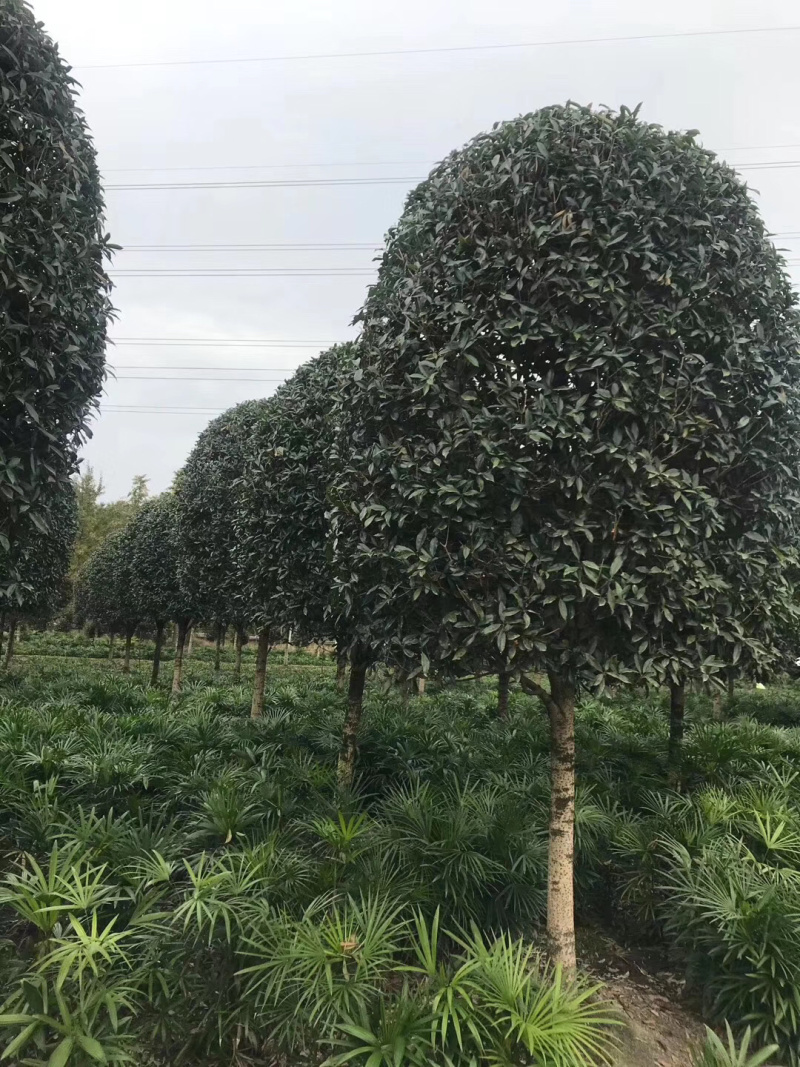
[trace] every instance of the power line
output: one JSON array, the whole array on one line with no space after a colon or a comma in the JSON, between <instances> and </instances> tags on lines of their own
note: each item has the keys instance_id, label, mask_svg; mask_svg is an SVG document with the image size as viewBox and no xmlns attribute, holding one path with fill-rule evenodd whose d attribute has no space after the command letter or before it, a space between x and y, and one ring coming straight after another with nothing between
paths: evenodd
<instances>
[{"instance_id":1,"label":"power line","mask_svg":"<svg viewBox=\"0 0 800 1067\"><path fill-rule=\"evenodd\" d=\"M315 347L321 345L329 345L334 342L304 339L291 339L287 340L254 338L200 338L178 337L121 337L109 339L116 345L125 345L146 346L155 345L198 346L203 347L207 345L217 347L248 347L252 346L265 347Z\"/></svg>"},{"instance_id":2,"label":"power line","mask_svg":"<svg viewBox=\"0 0 800 1067\"><path fill-rule=\"evenodd\" d=\"M146 61L79 65L77 69L117 69L151 67L177 67L203 65L223 65L249 63L289 62L327 59L338 59L429 54L460 53L595 44L617 43L650 40L660 40L771 33L784 33L799 30L800 26L782 26L703 30L585 38L555 39L527 42L450 46L437 46L421 48L367 50L361 51L274 55L257 57Z\"/></svg>"},{"instance_id":3,"label":"power line","mask_svg":"<svg viewBox=\"0 0 800 1067\"><path fill-rule=\"evenodd\" d=\"M216 270L212 269L189 269L185 270L164 268L166 269L114 269L106 272L110 275L125 277L242 277L373 277L375 270L359 268L324 269L306 268L289 269L249 268Z\"/></svg>"},{"instance_id":4,"label":"power line","mask_svg":"<svg viewBox=\"0 0 800 1067\"><path fill-rule=\"evenodd\" d=\"M142 381L170 381L193 382L268 382L277 383L284 382L286 378L266 378L262 377L254 378L197 377L189 376L165 376L139 375L135 376L127 375L115 375L114 380L119 381L123 380Z\"/></svg>"},{"instance_id":5,"label":"power line","mask_svg":"<svg viewBox=\"0 0 800 1067\"><path fill-rule=\"evenodd\" d=\"M103 173L160 172L169 172L229 170L265 170L352 167L415 166L434 166L437 160L399 160L368 162L363 161L343 162L327 162L268 164L234 165L165 166L103 168ZM776 147L796 147L792 146L775 146ZM763 146L769 148L774 146Z\"/></svg>"},{"instance_id":6,"label":"power line","mask_svg":"<svg viewBox=\"0 0 800 1067\"><path fill-rule=\"evenodd\" d=\"M247 372L260 371L279 373L294 373L302 364L297 367L286 368L264 367L238 367L202 365L196 366L152 365L126 364L106 364L112 370L147 370L186 371L236 371Z\"/></svg>"},{"instance_id":7,"label":"power line","mask_svg":"<svg viewBox=\"0 0 800 1067\"><path fill-rule=\"evenodd\" d=\"M376 185L401 184L422 181L424 176L383 177L379 178L345 178L269 180L257 181L230 181L155 183L131 183L105 184L104 190L162 190L252 188L273 188Z\"/></svg>"},{"instance_id":8,"label":"power line","mask_svg":"<svg viewBox=\"0 0 800 1067\"><path fill-rule=\"evenodd\" d=\"M379 250L383 243L372 244L366 243L346 243L310 244L296 243L274 244L192 244L134 245L130 244L121 246L123 251L162 252L186 251L195 252L218 251L276 251L280 252L297 251Z\"/></svg>"}]
</instances>

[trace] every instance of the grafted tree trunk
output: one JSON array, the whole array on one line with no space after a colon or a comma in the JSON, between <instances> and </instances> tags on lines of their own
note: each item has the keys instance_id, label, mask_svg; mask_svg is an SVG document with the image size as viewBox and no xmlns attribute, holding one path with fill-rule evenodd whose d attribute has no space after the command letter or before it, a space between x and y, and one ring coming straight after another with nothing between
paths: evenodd
<instances>
[{"instance_id":1,"label":"grafted tree trunk","mask_svg":"<svg viewBox=\"0 0 800 1067\"><path fill-rule=\"evenodd\" d=\"M243 633L241 629L237 627L235 634L235 652L234 675L237 680L240 680L241 676L242 655L243 641Z\"/></svg>"},{"instance_id":2,"label":"grafted tree trunk","mask_svg":"<svg viewBox=\"0 0 800 1067\"><path fill-rule=\"evenodd\" d=\"M361 656L354 656L350 669L347 703L347 712L343 729L342 742L338 761L337 774L338 785L342 789L350 788L353 782L357 755L357 745L358 731L362 715L366 673L366 662Z\"/></svg>"},{"instance_id":3,"label":"grafted tree trunk","mask_svg":"<svg viewBox=\"0 0 800 1067\"><path fill-rule=\"evenodd\" d=\"M270 626L259 630L252 704L251 709L251 718L259 718L262 714L267 668L267 659L269 650L270 632Z\"/></svg>"},{"instance_id":4,"label":"grafted tree trunk","mask_svg":"<svg viewBox=\"0 0 800 1067\"><path fill-rule=\"evenodd\" d=\"M347 655L346 651L337 648L336 667L336 687L339 692L344 692L347 684Z\"/></svg>"},{"instance_id":5,"label":"grafted tree trunk","mask_svg":"<svg viewBox=\"0 0 800 1067\"><path fill-rule=\"evenodd\" d=\"M16 615L12 614L10 617L6 650L3 665L6 670L10 668L13 659L18 621Z\"/></svg>"},{"instance_id":6,"label":"grafted tree trunk","mask_svg":"<svg viewBox=\"0 0 800 1067\"><path fill-rule=\"evenodd\" d=\"M547 929L550 955L554 963L561 966L567 974L576 971L576 955L574 909L574 834L575 812L575 690L570 678L550 673L550 698L546 705L550 720L550 755L551 801L549 830L548 909Z\"/></svg>"},{"instance_id":7,"label":"grafted tree trunk","mask_svg":"<svg viewBox=\"0 0 800 1067\"><path fill-rule=\"evenodd\" d=\"M506 671L501 671L498 675L497 702L497 709L498 717L502 720L507 719L508 714L510 683L510 672Z\"/></svg>"},{"instance_id":8,"label":"grafted tree trunk","mask_svg":"<svg viewBox=\"0 0 800 1067\"><path fill-rule=\"evenodd\" d=\"M187 652L187 644L190 627L189 623L184 620L180 620L177 625L177 641L174 661L172 687L171 691L173 696L180 693L182 689L184 659Z\"/></svg>"},{"instance_id":9,"label":"grafted tree trunk","mask_svg":"<svg viewBox=\"0 0 800 1067\"><path fill-rule=\"evenodd\" d=\"M684 729L686 694L685 686L682 680L678 682L671 682L669 687L670 695L670 723L668 753L669 780L672 785L677 785L680 777L681 753Z\"/></svg>"},{"instance_id":10,"label":"grafted tree trunk","mask_svg":"<svg viewBox=\"0 0 800 1067\"><path fill-rule=\"evenodd\" d=\"M221 666L221 653L224 640L224 636L225 632L223 627L217 626L214 666L214 672L219 673Z\"/></svg>"},{"instance_id":11,"label":"grafted tree trunk","mask_svg":"<svg viewBox=\"0 0 800 1067\"><path fill-rule=\"evenodd\" d=\"M124 674L130 674L131 645L132 641L132 635L130 632L126 632L125 639L124 654L122 670Z\"/></svg>"},{"instance_id":12,"label":"grafted tree trunk","mask_svg":"<svg viewBox=\"0 0 800 1067\"><path fill-rule=\"evenodd\" d=\"M112 631L109 636L109 649L108 656L109 660L113 660L115 639L115 635Z\"/></svg>"},{"instance_id":13,"label":"grafted tree trunk","mask_svg":"<svg viewBox=\"0 0 800 1067\"><path fill-rule=\"evenodd\" d=\"M150 682L150 686L153 687L158 683L165 626L165 622L157 622L156 627L155 644Z\"/></svg>"}]
</instances>

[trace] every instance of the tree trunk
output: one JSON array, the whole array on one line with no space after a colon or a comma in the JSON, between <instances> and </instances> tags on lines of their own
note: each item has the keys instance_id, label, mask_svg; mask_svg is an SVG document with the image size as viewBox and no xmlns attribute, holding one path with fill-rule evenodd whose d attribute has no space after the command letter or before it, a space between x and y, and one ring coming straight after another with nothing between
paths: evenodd
<instances>
[{"instance_id":1,"label":"tree trunk","mask_svg":"<svg viewBox=\"0 0 800 1067\"><path fill-rule=\"evenodd\" d=\"M13 614L10 618L6 651L3 663L5 670L9 669L12 662L14 651L17 628L17 617Z\"/></svg>"},{"instance_id":2,"label":"tree trunk","mask_svg":"<svg viewBox=\"0 0 800 1067\"><path fill-rule=\"evenodd\" d=\"M508 716L510 681L510 672L506 671L501 671L498 675L497 702L497 709L498 717L502 720L506 720Z\"/></svg>"},{"instance_id":3,"label":"tree trunk","mask_svg":"<svg viewBox=\"0 0 800 1067\"><path fill-rule=\"evenodd\" d=\"M173 671L173 676L171 692L173 696L181 693L182 687L183 670L189 632L189 625L186 621L180 620L177 625L177 632L178 638L176 646Z\"/></svg>"},{"instance_id":4,"label":"tree trunk","mask_svg":"<svg viewBox=\"0 0 800 1067\"><path fill-rule=\"evenodd\" d=\"M251 709L251 718L259 718L262 714L267 668L267 660L269 648L270 627L259 630L252 704Z\"/></svg>"},{"instance_id":5,"label":"tree trunk","mask_svg":"<svg viewBox=\"0 0 800 1067\"><path fill-rule=\"evenodd\" d=\"M418 675L416 679L416 683L417 693L420 696L424 696L426 689L426 677L423 675Z\"/></svg>"},{"instance_id":6,"label":"tree trunk","mask_svg":"<svg viewBox=\"0 0 800 1067\"><path fill-rule=\"evenodd\" d=\"M132 633L126 633L125 641L124 656L122 670L124 674L130 674L131 643L132 641Z\"/></svg>"},{"instance_id":7,"label":"tree trunk","mask_svg":"<svg viewBox=\"0 0 800 1067\"><path fill-rule=\"evenodd\" d=\"M716 722L721 722L723 719L723 695L721 690L715 686L711 695L712 707L712 719Z\"/></svg>"},{"instance_id":8,"label":"tree trunk","mask_svg":"<svg viewBox=\"0 0 800 1067\"><path fill-rule=\"evenodd\" d=\"M240 680L241 675L243 637L242 630L237 629L235 635L235 654L234 675L237 680Z\"/></svg>"},{"instance_id":9,"label":"tree trunk","mask_svg":"<svg viewBox=\"0 0 800 1067\"><path fill-rule=\"evenodd\" d=\"M338 692L344 692L347 684L347 652L337 650L336 665L336 687Z\"/></svg>"},{"instance_id":10,"label":"tree trunk","mask_svg":"<svg viewBox=\"0 0 800 1067\"><path fill-rule=\"evenodd\" d=\"M2 654L4 642L6 617L4 613L0 613L0 661L2 661Z\"/></svg>"},{"instance_id":11,"label":"tree trunk","mask_svg":"<svg viewBox=\"0 0 800 1067\"><path fill-rule=\"evenodd\" d=\"M357 658L351 663L347 698L348 706L343 731L341 748L338 760L337 774L338 786L342 789L349 789L353 783L357 750L357 736L363 708L363 699L366 676L366 664L361 658Z\"/></svg>"},{"instance_id":12,"label":"tree trunk","mask_svg":"<svg viewBox=\"0 0 800 1067\"><path fill-rule=\"evenodd\" d=\"M224 640L224 628L218 627L217 629L215 650L214 669L214 673L219 673L221 666L221 653Z\"/></svg>"},{"instance_id":13,"label":"tree trunk","mask_svg":"<svg viewBox=\"0 0 800 1067\"><path fill-rule=\"evenodd\" d=\"M669 782L673 786L677 785L680 777L681 750L684 731L684 724L686 693L684 682L674 682L669 685L670 695L670 724L668 754Z\"/></svg>"},{"instance_id":14,"label":"tree trunk","mask_svg":"<svg viewBox=\"0 0 800 1067\"><path fill-rule=\"evenodd\" d=\"M287 666L289 662L289 656L291 643L293 634L291 625L288 629L287 641L285 647L283 661L283 665Z\"/></svg>"},{"instance_id":15,"label":"tree trunk","mask_svg":"<svg viewBox=\"0 0 800 1067\"><path fill-rule=\"evenodd\" d=\"M185 651L185 657L190 658L193 652L194 630L194 626L190 625L187 631L187 640L184 641Z\"/></svg>"},{"instance_id":16,"label":"tree trunk","mask_svg":"<svg viewBox=\"0 0 800 1067\"><path fill-rule=\"evenodd\" d=\"M109 651L108 656L109 660L113 660L114 648L115 636L113 632L109 636Z\"/></svg>"},{"instance_id":17,"label":"tree trunk","mask_svg":"<svg viewBox=\"0 0 800 1067\"><path fill-rule=\"evenodd\" d=\"M728 670L727 683L727 698L729 707L732 707L735 697L735 674L733 668Z\"/></svg>"},{"instance_id":18,"label":"tree trunk","mask_svg":"<svg viewBox=\"0 0 800 1067\"><path fill-rule=\"evenodd\" d=\"M164 622L157 622L156 627L155 645L150 682L150 686L153 687L158 683L165 626Z\"/></svg>"},{"instance_id":19,"label":"tree trunk","mask_svg":"<svg viewBox=\"0 0 800 1067\"><path fill-rule=\"evenodd\" d=\"M569 679L550 672L550 697L548 709L550 720L550 755L551 801L549 830L548 911L547 932L551 959L570 975L576 971L576 955L574 909L574 834L575 812L575 743L574 730L575 708L575 688Z\"/></svg>"}]
</instances>

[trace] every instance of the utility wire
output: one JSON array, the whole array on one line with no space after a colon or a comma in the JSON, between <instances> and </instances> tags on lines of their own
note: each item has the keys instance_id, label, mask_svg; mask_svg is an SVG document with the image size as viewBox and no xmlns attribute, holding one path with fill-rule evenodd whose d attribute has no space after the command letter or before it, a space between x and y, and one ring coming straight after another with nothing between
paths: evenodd
<instances>
[{"instance_id":1,"label":"utility wire","mask_svg":"<svg viewBox=\"0 0 800 1067\"><path fill-rule=\"evenodd\" d=\"M126 345L144 346L155 345L197 346L232 347L248 347L252 346L263 347L315 347L319 345L329 345L334 342L304 339L292 339L288 340L251 338L200 338L178 337L121 337L109 339L117 346Z\"/></svg>"},{"instance_id":2,"label":"utility wire","mask_svg":"<svg viewBox=\"0 0 800 1067\"><path fill-rule=\"evenodd\" d=\"M206 277L210 278L227 277L373 277L375 270L355 268L344 268L332 270L310 268L306 269L301 268L284 270L276 269L249 268L216 270L212 269L190 269L186 270L166 269L110 269L107 274L122 277Z\"/></svg>"},{"instance_id":3,"label":"utility wire","mask_svg":"<svg viewBox=\"0 0 800 1067\"><path fill-rule=\"evenodd\" d=\"M259 181L232 181L140 183L115 183L105 184L104 190L185 190L189 189L272 188L381 185L398 184L422 181L425 176L399 176L375 178L344 178L267 180Z\"/></svg>"},{"instance_id":4,"label":"utility wire","mask_svg":"<svg viewBox=\"0 0 800 1067\"><path fill-rule=\"evenodd\" d=\"M583 38L555 39L525 42L396 49L382 49L342 52L271 55L258 57L167 60L93 64L81 64L75 69L117 69L151 67L172 67L304 61L326 59L339 59L429 54L462 53L579 45L693 38L791 32L798 30L800 26L759 27L703 30Z\"/></svg>"},{"instance_id":5,"label":"utility wire","mask_svg":"<svg viewBox=\"0 0 800 1067\"><path fill-rule=\"evenodd\" d=\"M197 377L189 376L167 376L139 375L135 376L127 375L115 375L112 380L155 381L217 382L268 382L277 383L284 382L286 378L266 378L262 377L254 378Z\"/></svg>"},{"instance_id":6,"label":"utility wire","mask_svg":"<svg viewBox=\"0 0 800 1067\"><path fill-rule=\"evenodd\" d=\"M377 250L382 247L382 242L378 244L355 243L306 244L300 243L272 244L186 244L140 245L130 244L121 246L123 251L151 252L163 252L186 251L195 252L218 251L275 251L279 252L300 251Z\"/></svg>"}]
</instances>

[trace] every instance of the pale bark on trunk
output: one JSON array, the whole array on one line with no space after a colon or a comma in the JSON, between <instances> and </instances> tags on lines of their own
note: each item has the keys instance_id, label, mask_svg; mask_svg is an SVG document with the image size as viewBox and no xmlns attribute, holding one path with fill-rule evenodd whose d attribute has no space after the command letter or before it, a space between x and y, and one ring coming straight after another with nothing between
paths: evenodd
<instances>
[{"instance_id":1,"label":"pale bark on trunk","mask_svg":"<svg viewBox=\"0 0 800 1067\"><path fill-rule=\"evenodd\" d=\"M242 631L237 628L235 635L235 651L234 676L238 681L241 677L242 656L243 638Z\"/></svg>"},{"instance_id":2,"label":"pale bark on trunk","mask_svg":"<svg viewBox=\"0 0 800 1067\"><path fill-rule=\"evenodd\" d=\"M160 670L161 657L164 635L165 624L159 621L156 625L155 643L150 684L151 687L157 686Z\"/></svg>"},{"instance_id":3,"label":"pale bark on trunk","mask_svg":"<svg viewBox=\"0 0 800 1067\"><path fill-rule=\"evenodd\" d=\"M214 669L214 673L219 673L221 666L221 654L224 637L224 629L220 627L217 630L215 650Z\"/></svg>"},{"instance_id":4,"label":"pale bark on trunk","mask_svg":"<svg viewBox=\"0 0 800 1067\"><path fill-rule=\"evenodd\" d=\"M550 697L547 708L550 719L550 757L551 799L549 835L548 894L548 924L547 929L550 955L554 963L561 966L566 973L573 974L576 969L575 921L574 916L574 835L575 813L575 688L569 679L550 672Z\"/></svg>"},{"instance_id":5,"label":"pale bark on trunk","mask_svg":"<svg viewBox=\"0 0 800 1067\"><path fill-rule=\"evenodd\" d=\"M341 747L338 760L337 775L339 789L348 789L353 785L357 752L358 731L362 714L366 674L366 664L357 659L351 664L347 699L348 705L343 731Z\"/></svg>"},{"instance_id":6,"label":"pale bark on trunk","mask_svg":"<svg viewBox=\"0 0 800 1067\"><path fill-rule=\"evenodd\" d=\"M711 695L712 705L712 717L715 722L721 722L723 719L723 695L721 690L715 687Z\"/></svg>"},{"instance_id":7,"label":"pale bark on trunk","mask_svg":"<svg viewBox=\"0 0 800 1067\"><path fill-rule=\"evenodd\" d=\"M126 632L122 671L125 675L130 673L131 646L132 640L132 634Z\"/></svg>"},{"instance_id":8,"label":"pale bark on trunk","mask_svg":"<svg viewBox=\"0 0 800 1067\"><path fill-rule=\"evenodd\" d=\"M417 694L422 697L425 693L426 687L426 679L424 675L418 675L416 679Z\"/></svg>"},{"instance_id":9,"label":"pale bark on trunk","mask_svg":"<svg viewBox=\"0 0 800 1067\"><path fill-rule=\"evenodd\" d=\"M677 785L680 777L681 751L684 732L684 725L686 694L685 685L681 682L674 682L669 685L670 697L670 723L668 753L669 780L671 785Z\"/></svg>"},{"instance_id":10,"label":"pale bark on trunk","mask_svg":"<svg viewBox=\"0 0 800 1067\"><path fill-rule=\"evenodd\" d=\"M173 696L180 694L182 687L184 660L187 649L187 642L189 631L189 624L184 621L179 621L177 625L177 641L174 661L172 685L171 691Z\"/></svg>"},{"instance_id":11,"label":"pale bark on trunk","mask_svg":"<svg viewBox=\"0 0 800 1067\"><path fill-rule=\"evenodd\" d=\"M190 625L187 632L187 638L184 642L185 658L190 658L193 652L194 634L194 626Z\"/></svg>"},{"instance_id":12,"label":"pale bark on trunk","mask_svg":"<svg viewBox=\"0 0 800 1067\"><path fill-rule=\"evenodd\" d=\"M108 656L109 660L113 660L114 652L115 635L112 632L109 636L109 649Z\"/></svg>"},{"instance_id":13,"label":"pale bark on trunk","mask_svg":"<svg viewBox=\"0 0 800 1067\"><path fill-rule=\"evenodd\" d=\"M259 631L252 703L251 708L251 718L258 718L262 715L267 668L267 660L269 648L270 626Z\"/></svg>"},{"instance_id":14,"label":"pale bark on trunk","mask_svg":"<svg viewBox=\"0 0 800 1067\"><path fill-rule=\"evenodd\" d=\"M3 665L6 670L10 668L13 659L16 635L18 622L16 616L12 615L10 619L9 626L6 650Z\"/></svg>"},{"instance_id":15,"label":"pale bark on trunk","mask_svg":"<svg viewBox=\"0 0 800 1067\"><path fill-rule=\"evenodd\" d=\"M292 627L288 628L287 640L284 651L283 664L285 666L287 666L289 662L289 656L293 634Z\"/></svg>"},{"instance_id":16,"label":"pale bark on trunk","mask_svg":"<svg viewBox=\"0 0 800 1067\"><path fill-rule=\"evenodd\" d=\"M498 675L497 702L497 711L498 717L502 720L506 720L508 716L510 681L510 673L507 671L501 671Z\"/></svg>"}]
</instances>

